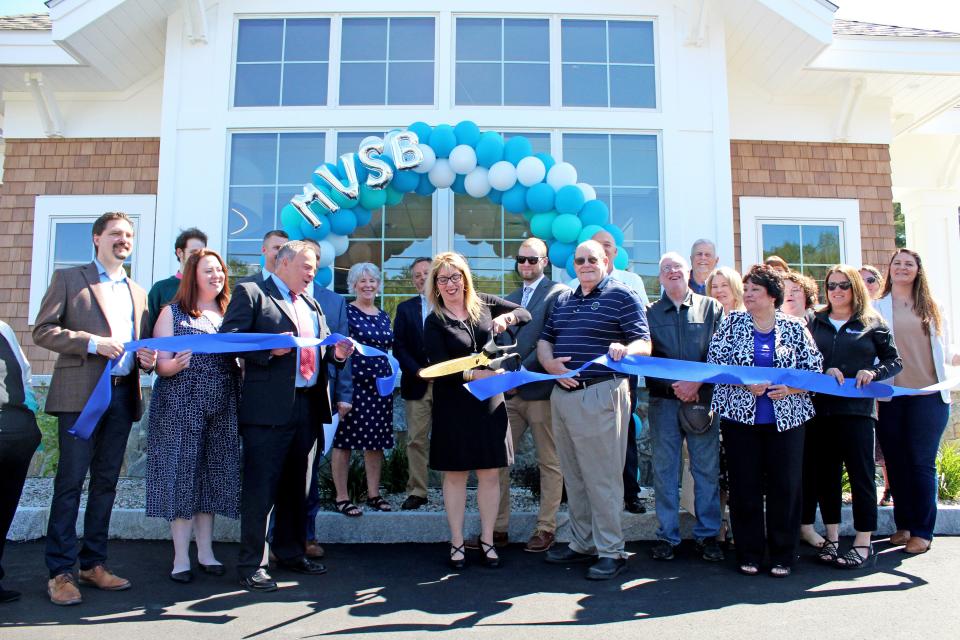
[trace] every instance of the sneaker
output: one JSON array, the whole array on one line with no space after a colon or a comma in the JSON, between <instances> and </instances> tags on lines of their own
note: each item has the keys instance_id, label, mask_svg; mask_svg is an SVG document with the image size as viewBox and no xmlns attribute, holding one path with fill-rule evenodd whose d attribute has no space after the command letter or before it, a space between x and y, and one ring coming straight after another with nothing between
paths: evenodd
<instances>
[{"instance_id":1,"label":"sneaker","mask_svg":"<svg viewBox=\"0 0 960 640\"><path fill-rule=\"evenodd\" d=\"M696 542L697 549L703 559L712 562L719 562L725 560L725 555L716 538L711 537Z\"/></svg>"},{"instance_id":2,"label":"sneaker","mask_svg":"<svg viewBox=\"0 0 960 640\"><path fill-rule=\"evenodd\" d=\"M660 540L650 549L650 554L653 559L666 561L673 560L675 556L674 553L675 546L664 540Z\"/></svg>"},{"instance_id":3,"label":"sneaker","mask_svg":"<svg viewBox=\"0 0 960 640\"><path fill-rule=\"evenodd\" d=\"M53 604L61 606L68 606L82 603L82 596L77 586L75 576L71 573L62 573L49 580L47 589L50 600Z\"/></svg>"}]
</instances>

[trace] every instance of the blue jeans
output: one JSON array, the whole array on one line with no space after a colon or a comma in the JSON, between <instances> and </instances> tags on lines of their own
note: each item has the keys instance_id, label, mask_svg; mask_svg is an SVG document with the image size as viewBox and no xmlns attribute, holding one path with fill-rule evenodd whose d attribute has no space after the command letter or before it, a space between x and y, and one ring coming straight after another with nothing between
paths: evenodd
<instances>
[{"instance_id":1,"label":"blue jeans","mask_svg":"<svg viewBox=\"0 0 960 640\"><path fill-rule=\"evenodd\" d=\"M719 428L716 420L704 434L698 435L687 434L679 424L678 413L680 400L651 397L649 401L648 419L653 445L654 484L656 495L656 511L660 527L657 534L658 538L676 546L681 541L679 525L679 489L682 459L681 454L682 443L686 438L694 481L696 523L693 531L695 538L699 540L716 536L721 524L721 517L718 482L719 478Z\"/></svg>"}]
</instances>

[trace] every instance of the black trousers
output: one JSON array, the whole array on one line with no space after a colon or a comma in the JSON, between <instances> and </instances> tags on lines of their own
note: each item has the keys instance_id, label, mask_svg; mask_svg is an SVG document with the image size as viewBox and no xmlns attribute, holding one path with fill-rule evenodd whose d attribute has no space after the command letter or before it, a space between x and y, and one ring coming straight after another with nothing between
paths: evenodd
<instances>
[{"instance_id":1,"label":"black trousers","mask_svg":"<svg viewBox=\"0 0 960 640\"><path fill-rule=\"evenodd\" d=\"M306 517L305 504L308 454L317 438L319 422L314 420L309 399L305 392L297 391L291 419L283 425L264 425L240 424L240 432L243 443L243 480L241 496L241 543L238 562L238 571L241 578L248 577L262 567L269 515L273 508L274 525L272 536L271 550L281 562L295 562L303 557L306 543L305 528Z\"/></svg>"},{"instance_id":2,"label":"black trousers","mask_svg":"<svg viewBox=\"0 0 960 640\"><path fill-rule=\"evenodd\" d=\"M822 520L826 524L836 524L841 522L842 482L842 467L846 465L852 491L854 527L857 532L874 532L877 527L877 506L874 452L874 434L875 420L867 416L832 415L815 417L806 427L808 432L806 444L817 448L816 458L817 462L811 489L815 492L815 503L819 502ZM805 467L804 472L804 491L807 491L807 471ZM803 523L808 524L814 521L805 517Z\"/></svg>"},{"instance_id":3,"label":"black trousers","mask_svg":"<svg viewBox=\"0 0 960 640\"><path fill-rule=\"evenodd\" d=\"M739 563L761 563L766 550L772 564L792 566L797 556L801 502L801 482L804 436L804 425L778 433L775 424L747 425L722 419L721 423L728 464L730 492L731 525L736 536L736 548ZM764 509L764 490L766 490L766 509Z\"/></svg>"},{"instance_id":4,"label":"black trousers","mask_svg":"<svg viewBox=\"0 0 960 640\"><path fill-rule=\"evenodd\" d=\"M637 404L638 376L629 376L630 418L628 422L626 456L623 472L624 494L625 502L636 498L639 493L638 472L638 457L636 433L632 415L636 410Z\"/></svg>"},{"instance_id":5,"label":"black trousers","mask_svg":"<svg viewBox=\"0 0 960 640\"><path fill-rule=\"evenodd\" d=\"M5 540L19 503L25 479L32 457L41 440L41 436L34 417L17 421L16 425L0 424L0 581L4 576L2 562Z\"/></svg>"},{"instance_id":6,"label":"black trousers","mask_svg":"<svg viewBox=\"0 0 960 640\"><path fill-rule=\"evenodd\" d=\"M111 402L90 439L84 440L68 434L80 413L62 413L58 415L59 445L59 461L55 479L46 539L46 562L51 578L59 574L71 572L78 559L81 569L88 569L106 562L109 524L116 494L116 487L134 417L134 385L139 383L139 378L131 376L124 383L113 388ZM90 475L87 503L85 509L83 542L78 555L76 525L83 485L88 470Z\"/></svg>"},{"instance_id":7,"label":"black trousers","mask_svg":"<svg viewBox=\"0 0 960 640\"><path fill-rule=\"evenodd\" d=\"M818 424L816 420L812 420L805 426L805 435L802 472L801 524L811 524L815 523L820 494L818 490L818 481L824 463L820 458L826 447L831 447L835 446L823 433L825 425Z\"/></svg>"}]
</instances>

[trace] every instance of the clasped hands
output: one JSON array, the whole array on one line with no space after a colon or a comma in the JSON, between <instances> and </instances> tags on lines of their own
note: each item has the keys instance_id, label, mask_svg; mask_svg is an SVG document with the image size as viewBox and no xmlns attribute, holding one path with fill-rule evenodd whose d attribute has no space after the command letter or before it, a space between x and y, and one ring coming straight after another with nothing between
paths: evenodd
<instances>
[{"instance_id":1,"label":"clasped hands","mask_svg":"<svg viewBox=\"0 0 960 640\"><path fill-rule=\"evenodd\" d=\"M334 348L334 353L336 360L343 361L351 356L355 349L354 343L348 339L343 339L335 343ZM286 355L294 349L289 348L275 348L270 351L271 355L276 357ZM292 332L284 332L280 335L293 335Z\"/></svg>"},{"instance_id":2,"label":"clasped hands","mask_svg":"<svg viewBox=\"0 0 960 640\"><path fill-rule=\"evenodd\" d=\"M122 342L113 338L107 337L96 338L97 353L111 360L118 358L124 354L125 348ZM151 371L155 368L157 361L158 351L144 347L140 347L136 352L137 361L140 368L146 371Z\"/></svg>"}]
</instances>

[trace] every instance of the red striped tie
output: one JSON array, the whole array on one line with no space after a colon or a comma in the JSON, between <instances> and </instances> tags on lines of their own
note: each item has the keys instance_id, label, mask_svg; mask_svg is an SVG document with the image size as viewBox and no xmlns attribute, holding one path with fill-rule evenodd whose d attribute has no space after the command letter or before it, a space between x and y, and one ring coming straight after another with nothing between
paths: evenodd
<instances>
[{"instance_id":1,"label":"red striped tie","mask_svg":"<svg viewBox=\"0 0 960 640\"><path fill-rule=\"evenodd\" d=\"M315 337L315 333L313 323L308 313L302 310L302 306L306 306L305 302L301 305L297 305L298 295L291 292L291 299L295 313L298 327L298 337L311 338ZM310 380L316 370L317 351L316 347L305 347L299 349L300 355L299 372L304 379Z\"/></svg>"}]
</instances>

